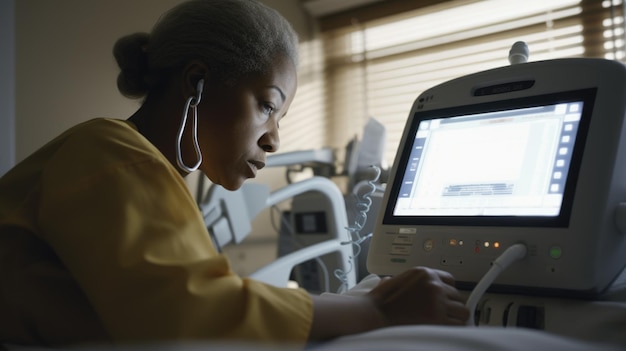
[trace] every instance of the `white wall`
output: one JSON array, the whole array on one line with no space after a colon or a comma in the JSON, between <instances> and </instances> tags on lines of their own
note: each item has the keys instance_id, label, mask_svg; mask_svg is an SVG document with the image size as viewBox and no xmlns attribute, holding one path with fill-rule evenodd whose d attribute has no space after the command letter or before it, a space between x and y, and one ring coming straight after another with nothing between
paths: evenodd
<instances>
[{"instance_id":1,"label":"white wall","mask_svg":"<svg viewBox=\"0 0 626 351\"><path fill-rule=\"evenodd\" d=\"M0 3L0 78L0 119L0 177L14 165L15 159L15 52L14 7L15 9L14 0L2 0Z\"/></svg>"}]
</instances>

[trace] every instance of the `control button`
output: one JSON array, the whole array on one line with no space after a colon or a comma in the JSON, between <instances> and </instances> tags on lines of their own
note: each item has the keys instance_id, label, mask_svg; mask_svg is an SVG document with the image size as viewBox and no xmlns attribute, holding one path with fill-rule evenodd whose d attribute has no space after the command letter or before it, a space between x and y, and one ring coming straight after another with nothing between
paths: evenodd
<instances>
[{"instance_id":1,"label":"control button","mask_svg":"<svg viewBox=\"0 0 626 351\"><path fill-rule=\"evenodd\" d=\"M426 239L423 244L423 249L426 251L431 251L434 247L434 241L431 239Z\"/></svg>"},{"instance_id":2,"label":"control button","mask_svg":"<svg viewBox=\"0 0 626 351\"><path fill-rule=\"evenodd\" d=\"M414 236L410 235L396 235L393 241L393 244L405 244L412 245L414 240Z\"/></svg>"},{"instance_id":3,"label":"control button","mask_svg":"<svg viewBox=\"0 0 626 351\"><path fill-rule=\"evenodd\" d=\"M391 254L394 255L408 255L410 254L411 246L401 245L392 245L391 250Z\"/></svg>"},{"instance_id":4,"label":"control button","mask_svg":"<svg viewBox=\"0 0 626 351\"><path fill-rule=\"evenodd\" d=\"M557 245L550 247L549 253L550 257L554 259L559 259L562 255L562 250L560 246L555 246Z\"/></svg>"},{"instance_id":5,"label":"control button","mask_svg":"<svg viewBox=\"0 0 626 351\"><path fill-rule=\"evenodd\" d=\"M406 263L407 260L403 258L391 258L390 262L391 261L393 263Z\"/></svg>"}]
</instances>

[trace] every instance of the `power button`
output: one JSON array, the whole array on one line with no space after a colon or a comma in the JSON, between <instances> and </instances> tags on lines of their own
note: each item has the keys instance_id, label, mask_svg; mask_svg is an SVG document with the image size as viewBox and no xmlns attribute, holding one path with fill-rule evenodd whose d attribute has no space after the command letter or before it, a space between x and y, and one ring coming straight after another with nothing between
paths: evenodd
<instances>
[{"instance_id":1,"label":"power button","mask_svg":"<svg viewBox=\"0 0 626 351\"><path fill-rule=\"evenodd\" d=\"M550 257L554 259L559 259L562 255L562 250L560 246L556 245L551 247L550 246L549 253Z\"/></svg>"}]
</instances>

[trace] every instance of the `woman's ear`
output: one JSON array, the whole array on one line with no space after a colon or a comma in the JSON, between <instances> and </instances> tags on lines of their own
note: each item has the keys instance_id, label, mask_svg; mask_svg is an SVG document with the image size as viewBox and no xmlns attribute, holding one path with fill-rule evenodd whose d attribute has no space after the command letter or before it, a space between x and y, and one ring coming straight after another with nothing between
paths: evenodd
<instances>
[{"instance_id":1,"label":"woman's ear","mask_svg":"<svg viewBox=\"0 0 626 351\"><path fill-rule=\"evenodd\" d=\"M207 66L203 63L196 60L191 62L184 68L183 72L183 76L182 89L185 99L191 96L197 96L200 88L199 84L202 79L205 86L207 84L208 74L209 74Z\"/></svg>"}]
</instances>

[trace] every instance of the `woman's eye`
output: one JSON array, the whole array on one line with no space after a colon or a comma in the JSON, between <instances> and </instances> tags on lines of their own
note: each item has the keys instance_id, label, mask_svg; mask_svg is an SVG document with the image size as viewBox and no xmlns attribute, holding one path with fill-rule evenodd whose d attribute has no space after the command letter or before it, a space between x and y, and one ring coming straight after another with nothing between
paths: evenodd
<instances>
[{"instance_id":1,"label":"woman's eye","mask_svg":"<svg viewBox=\"0 0 626 351\"><path fill-rule=\"evenodd\" d=\"M269 116L270 115L274 112L274 107L273 105L268 103L263 103L262 106L263 113Z\"/></svg>"}]
</instances>

